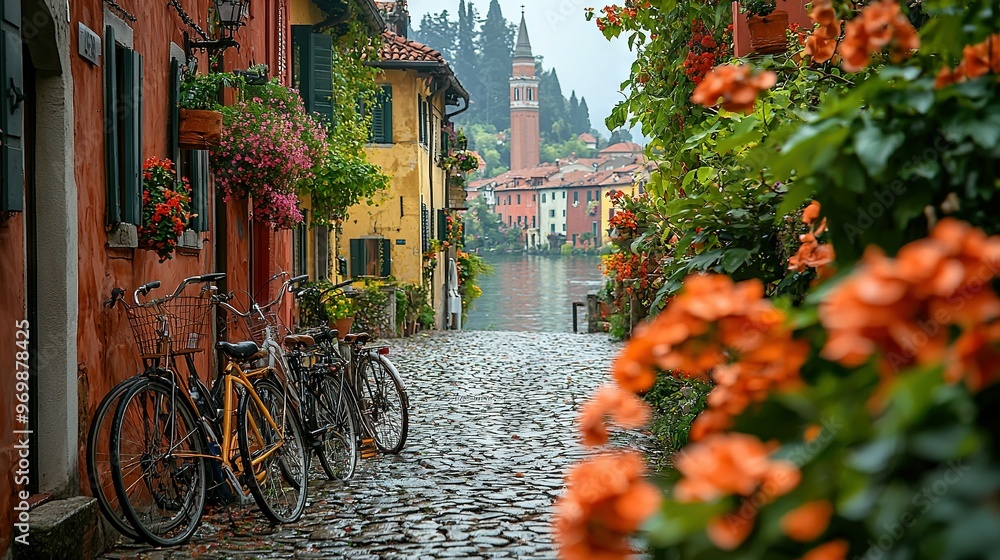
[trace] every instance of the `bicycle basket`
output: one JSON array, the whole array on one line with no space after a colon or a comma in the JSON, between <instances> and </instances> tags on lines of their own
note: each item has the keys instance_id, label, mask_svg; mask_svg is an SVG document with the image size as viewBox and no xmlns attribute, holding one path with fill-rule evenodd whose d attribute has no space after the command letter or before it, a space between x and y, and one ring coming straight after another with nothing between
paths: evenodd
<instances>
[{"instance_id":1,"label":"bicycle basket","mask_svg":"<svg viewBox=\"0 0 1000 560\"><path fill-rule=\"evenodd\" d=\"M154 302L140 307L125 306L127 318L142 359L164 357L169 354L188 353L203 349L206 337L207 320L212 307L210 298L197 296L179 296L166 301Z\"/></svg>"},{"instance_id":2,"label":"bicycle basket","mask_svg":"<svg viewBox=\"0 0 1000 560\"><path fill-rule=\"evenodd\" d=\"M275 311L268 310L263 312L263 316L259 313L254 312L243 318L247 330L252 340L260 346L263 346L266 338L266 330L271 328L271 335L272 339L279 342L288 332L278 317Z\"/></svg>"}]
</instances>

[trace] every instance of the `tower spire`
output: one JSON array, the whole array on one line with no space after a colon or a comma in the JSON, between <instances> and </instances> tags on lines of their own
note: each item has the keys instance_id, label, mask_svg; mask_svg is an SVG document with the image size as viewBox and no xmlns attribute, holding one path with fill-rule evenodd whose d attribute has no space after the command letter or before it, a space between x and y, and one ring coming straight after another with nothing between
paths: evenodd
<instances>
[{"instance_id":1,"label":"tower spire","mask_svg":"<svg viewBox=\"0 0 1000 560\"><path fill-rule=\"evenodd\" d=\"M514 58L533 58L532 50L528 33L524 11L524 6L522 6L522 16L515 49L514 54Z\"/></svg>"}]
</instances>

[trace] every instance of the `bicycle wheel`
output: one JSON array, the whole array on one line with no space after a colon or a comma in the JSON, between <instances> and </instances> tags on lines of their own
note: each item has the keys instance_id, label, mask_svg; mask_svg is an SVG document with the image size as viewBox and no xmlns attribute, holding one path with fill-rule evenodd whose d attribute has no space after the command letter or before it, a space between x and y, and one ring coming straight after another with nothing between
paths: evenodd
<instances>
[{"instance_id":1,"label":"bicycle wheel","mask_svg":"<svg viewBox=\"0 0 1000 560\"><path fill-rule=\"evenodd\" d=\"M274 379L264 378L254 382L253 388L274 423L269 422L265 413L255 401L249 392L241 396L237 415L237 431L244 480L264 515L274 523L290 523L296 521L304 511L307 493L308 477L308 454L300 424L293 408L289 406L282 387Z\"/></svg>"},{"instance_id":2,"label":"bicycle wheel","mask_svg":"<svg viewBox=\"0 0 1000 560\"><path fill-rule=\"evenodd\" d=\"M315 418L321 444L316 451L324 471L331 480L346 480L352 477L359 457L357 419L357 406L344 383L343 374L327 371L319 372L318 393L315 404Z\"/></svg>"},{"instance_id":3,"label":"bicycle wheel","mask_svg":"<svg viewBox=\"0 0 1000 560\"><path fill-rule=\"evenodd\" d=\"M173 546L187 542L198 527L204 510L208 479L205 439L193 410L179 388L162 380L140 377L122 398L115 415L110 446L112 477L119 502L127 519L142 539L157 546Z\"/></svg>"},{"instance_id":4,"label":"bicycle wheel","mask_svg":"<svg viewBox=\"0 0 1000 560\"><path fill-rule=\"evenodd\" d=\"M398 453L404 446L408 430L408 416L406 395L401 382L387 363L387 359L380 355L374 356L369 355L360 361L361 410L369 419L374 430L373 436L379 450L388 453Z\"/></svg>"},{"instance_id":5,"label":"bicycle wheel","mask_svg":"<svg viewBox=\"0 0 1000 560\"><path fill-rule=\"evenodd\" d=\"M89 427L85 458L86 462L90 489L97 502L102 513L115 530L129 538L138 541L140 537L126 517L117 496L111 474L110 443L112 428L116 410L121 399L138 378L133 377L118 384L101 400Z\"/></svg>"}]
</instances>

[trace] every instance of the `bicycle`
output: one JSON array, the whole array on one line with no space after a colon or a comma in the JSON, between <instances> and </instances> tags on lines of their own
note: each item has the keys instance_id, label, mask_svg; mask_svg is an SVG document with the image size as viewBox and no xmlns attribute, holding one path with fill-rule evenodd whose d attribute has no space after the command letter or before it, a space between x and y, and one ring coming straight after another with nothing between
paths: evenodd
<instances>
[{"instance_id":1,"label":"bicycle","mask_svg":"<svg viewBox=\"0 0 1000 560\"><path fill-rule=\"evenodd\" d=\"M293 400L302 420L307 448L315 451L324 472L330 480L346 480L352 476L358 457L356 441L357 428L354 416L336 396L331 386L332 380L306 363L312 361L312 354L302 350L315 343L307 334L289 334L277 318L285 293L296 293L300 283L309 278L304 275L285 280L278 291L275 299L262 305L254 303L248 313L240 313L227 304L226 308L243 320L251 337L268 355L268 365L284 373L283 379L289 387ZM287 272L280 272L269 279L268 284L280 278L289 276ZM232 299L232 293L219 298Z\"/></svg>"},{"instance_id":2,"label":"bicycle","mask_svg":"<svg viewBox=\"0 0 1000 560\"><path fill-rule=\"evenodd\" d=\"M241 365L262 356L256 342L218 343L217 347L228 360L212 392L200 381L190 356L200 337L189 321L189 308L200 309L219 303L212 290L204 289L201 297L180 296L188 278L171 295L140 304L137 297L160 285L156 282L145 285L135 292L131 307L121 299L122 291L114 292L110 305L122 301L144 360L148 357L167 367L135 379L120 398L111 429L110 458L112 479L123 514L142 539L162 547L185 543L195 531L202 516L209 487L207 469L211 467L212 489L243 504L251 502L243 485L266 517L274 523L294 522L304 512L308 479L308 460L298 419L273 367L242 369ZM184 351L189 371L186 381L177 374L172 357Z\"/></svg>"},{"instance_id":3,"label":"bicycle","mask_svg":"<svg viewBox=\"0 0 1000 560\"><path fill-rule=\"evenodd\" d=\"M348 399L348 404L357 416L361 428L362 458L373 456L366 441L371 441L380 452L397 453L403 449L408 432L408 397L398 371L388 357L389 349L388 345L368 346L371 338L367 333L346 334L342 339L346 357L340 351L340 334L336 330L319 327L304 331L312 336L319 349L320 367L336 381L336 394ZM345 282L330 287L319 293L318 301L323 301L326 295L342 288L351 282ZM315 287L296 292L296 297L300 298Z\"/></svg>"}]
</instances>

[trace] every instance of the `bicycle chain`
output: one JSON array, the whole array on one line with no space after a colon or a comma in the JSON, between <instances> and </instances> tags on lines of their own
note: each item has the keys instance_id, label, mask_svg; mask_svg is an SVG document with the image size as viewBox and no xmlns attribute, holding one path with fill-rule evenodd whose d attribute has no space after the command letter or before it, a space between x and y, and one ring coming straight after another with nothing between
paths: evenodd
<instances>
[{"instance_id":1,"label":"bicycle chain","mask_svg":"<svg viewBox=\"0 0 1000 560\"><path fill-rule=\"evenodd\" d=\"M204 40L209 40L209 36L207 34L183 9L178 0L168 0L168 6L172 6L178 13L183 23L191 28ZM110 2L114 0L104 0Z\"/></svg>"},{"instance_id":2,"label":"bicycle chain","mask_svg":"<svg viewBox=\"0 0 1000 560\"><path fill-rule=\"evenodd\" d=\"M122 17L130 22L136 22L137 18L115 2L114 0L104 0L104 4L105 4L113 11L118 13Z\"/></svg>"}]
</instances>

